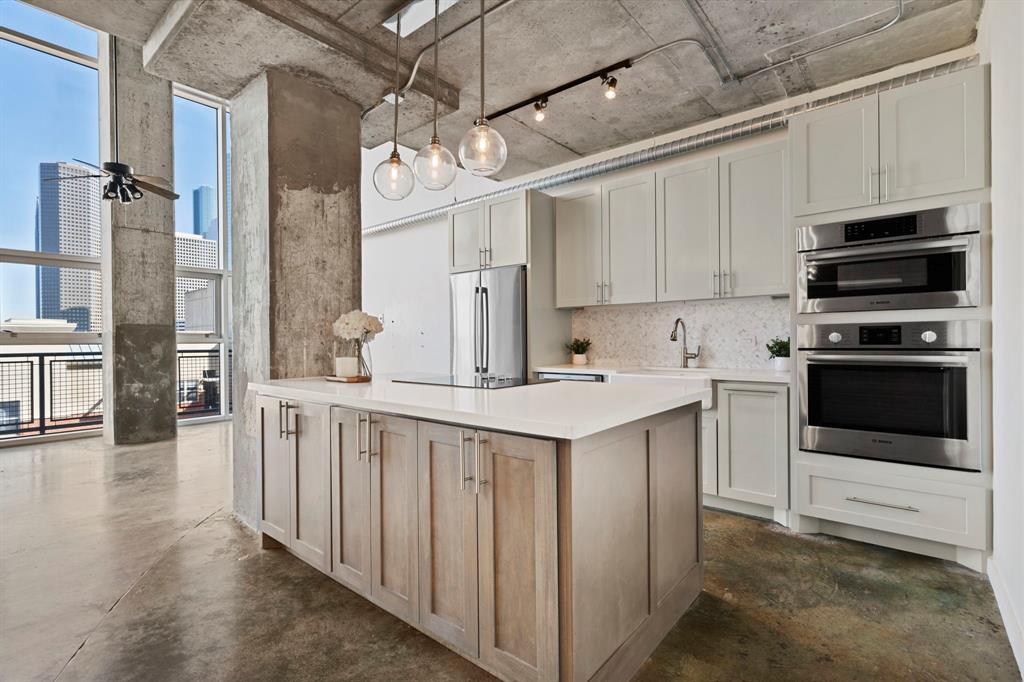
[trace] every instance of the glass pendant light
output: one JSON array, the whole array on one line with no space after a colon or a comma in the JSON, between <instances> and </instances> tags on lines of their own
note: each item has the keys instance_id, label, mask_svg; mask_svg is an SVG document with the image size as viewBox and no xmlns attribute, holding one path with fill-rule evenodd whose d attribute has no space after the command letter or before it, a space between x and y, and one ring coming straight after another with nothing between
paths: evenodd
<instances>
[{"instance_id":1,"label":"glass pendant light","mask_svg":"<svg viewBox=\"0 0 1024 682\"><path fill-rule=\"evenodd\" d=\"M397 20L396 36L394 124L393 149L388 159L381 162L374 171L373 176L374 187L383 198L395 201L403 199L412 192L414 185L414 177L411 168L401 160L397 144L400 92L400 56L401 14L399 13Z\"/></svg>"},{"instance_id":2,"label":"glass pendant light","mask_svg":"<svg viewBox=\"0 0 1024 682\"><path fill-rule=\"evenodd\" d=\"M474 127L465 134L459 145L459 157L463 166L473 174L479 176L490 176L500 171L507 160L507 146L502 136L488 124L485 115L485 83L484 0L480 0L480 59L481 75L480 98L480 117L474 122Z\"/></svg>"},{"instance_id":3,"label":"glass pendant light","mask_svg":"<svg viewBox=\"0 0 1024 682\"><path fill-rule=\"evenodd\" d=\"M417 154L414 160L413 167L415 175L426 189L434 191L446 189L455 180L457 169L455 158L450 151L441 145L437 130L438 108L438 80L439 6L440 0L435 0L434 37L434 104L433 134L428 145L422 148Z\"/></svg>"}]
</instances>

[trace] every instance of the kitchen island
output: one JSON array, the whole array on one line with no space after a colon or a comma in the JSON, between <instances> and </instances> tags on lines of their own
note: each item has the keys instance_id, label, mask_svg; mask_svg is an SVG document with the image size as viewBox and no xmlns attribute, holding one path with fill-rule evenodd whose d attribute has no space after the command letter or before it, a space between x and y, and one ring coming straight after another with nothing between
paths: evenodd
<instances>
[{"instance_id":1,"label":"kitchen island","mask_svg":"<svg viewBox=\"0 0 1024 682\"><path fill-rule=\"evenodd\" d=\"M688 388L555 382L491 390L407 384L378 377L370 384L339 384L316 378L272 381L248 386L259 406L259 424L249 425L262 437L260 533L265 547L281 547L499 677L508 680L624 680L634 673L701 591L703 575L701 492L701 402L710 400L710 391L700 381Z\"/></svg>"}]
</instances>

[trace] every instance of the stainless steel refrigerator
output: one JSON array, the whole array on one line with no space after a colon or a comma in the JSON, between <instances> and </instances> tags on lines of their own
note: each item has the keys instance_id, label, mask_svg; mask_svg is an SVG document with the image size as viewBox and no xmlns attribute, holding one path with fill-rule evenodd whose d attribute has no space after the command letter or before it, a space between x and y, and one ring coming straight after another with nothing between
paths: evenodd
<instances>
[{"instance_id":1,"label":"stainless steel refrigerator","mask_svg":"<svg viewBox=\"0 0 1024 682\"><path fill-rule=\"evenodd\" d=\"M451 332L451 374L461 380L472 378L526 381L526 288L525 266L510 266L457 274L450 276Z\"/></svg>"}]
</instances>

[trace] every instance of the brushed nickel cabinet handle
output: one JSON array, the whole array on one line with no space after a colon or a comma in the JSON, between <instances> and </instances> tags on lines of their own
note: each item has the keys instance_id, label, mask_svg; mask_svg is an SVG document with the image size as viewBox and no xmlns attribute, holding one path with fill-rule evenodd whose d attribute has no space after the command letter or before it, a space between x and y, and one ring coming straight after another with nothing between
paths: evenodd
<instances>
[{"instance_id":1,"label":"brushed nickel cabinet handle","mask_svg":"<svg viewBox=\"0 0 1024 682\"><path fill-rule=\"evenodd\" d=\"M365 442L368 446L368 437L364 438L362 428L364 421L364 417L362 413L357 412L357 431L356 435L357 455L357 461L362 461L363 456L367 454L367 448L362 447ZM339 424L339 433L341 429L341 424ZM368 422L368 414L366 418Z\"/></svg>"},{"instance_id":2,"label":"brushed nickel cabinet handle","mask_svg":"<svg viewBox=\"0 0 1024 682\"><path fill-rule=\"evenodd\" d=\"M466 481L473 480L473 476L466 476L466 452L465 443L474 439L466 437L463 430L458 430L459 447L460 491L466 491Z\"/></svg>"},{"instance_id":3,"label":"brushed nickel cabinet handle","mask_svg":"<svg viewBox=\"0 0 1024 682\"><path fill-rule=\"evenodd\" d=\"M732 289L730 273L729 271L722 271L722 295L725 296L726 294L731 295L732 293Z\"/></svg>"},{"instance_id":4,"label":"brushed nickel cabinet handle","mask_svg":"<svg viewBox=\"0 0 1024 682\"><path fill-rule=\"evenodd\" d=\"M868 199L868 204L874 203L872 187L873 180L876 174L872 166L869 165L867 168L867 177Z\"/></svg>"},{"instance_id":5,"label":"brushed nickel cabinet handle","mask_svg":"<svg viewBox=\"0 0 1024 682\"><path fill-rule=\"evenodd\" d=\"M720 297L719 286L719 279L720 273L716 271L712 273L713 285L713 297Z\"/></svg>"},{"instance_id":6,"label":"brushed nickel cabinet handle","mask_svg":"<svg viewBox=\"0 0 1024 682\"><path fill-rule=\"evenodd\" d=\"M289 436L298 436L298 421L297 416L295 422L295 429L291 431L288 427L288 411L290 410L297 409L297 405L294 405L285 401L283 405L284 410L283 411L284 420L283 429L284 436L286 441L289 440Z\"/></svg>"},{"instance_id":7,"label":"brushed nickel cabinet handle","mask_svg":"<svg viewBox=\"0 0 1024 682\"><path fill-rule=\"evenodd\" d=\"M601 281L596 283L597 293L597 297L596 299L598 303L603 303L602 289L602 285Z\"/></svg>"},{"instance_id":8,"label":"brushed nickel cabinet handle","mask_svg":"<svg viewBox=\"0 0 1024 682\"><path fill-rule=\"evenodd\" d=\"M888 163L885 163L883 169L884 177L885 197L884 201L887 202L889 201L889 182Z\"/></svg>"},{"instance_id":9,"label":"brushed nickel cabinet handle","mask_svg":"<svg viewBox=\"0 0 1024 682\"><path fill-rule=\"evenodd\" d=\"M476 494L480 495L481 486L489 483L483 476L481 450L481 446L489 443L488 439L481 439L479 432L474 432L474 439L475 472L476 484Z\"/></svg>"},{"instance_id":10,"label":"brushed nickel cabinet handle","mask_svg":"<svg viewBox=\"0 0 1024 682\"><path fill-rule=\"evenodd\" d=\"M845 498L848 502L849 501L876 506L912 512L920 512L920 509L910 506L897 505L878 501L869 500L853 496L849 496Z\"/></svg>"},{"instance_id":11,"label":"brushed nickel cabinet handle","mask_svg":"<svg viewBox=\"0 0 1024 682\"><path fill-rule=\"evenodd\" d=\"M283 415L283 411L285 402L279 400L279 439L285 436L285 418Z\"/></svg>"},{"instance_id":12,"label":"brushed nickel cabinet handle","mask_svg":"<svg viewBox=\"0 0 1024 682\"><path fill-rule=\"evenodd\" d=\"M373 425L379 424L379 421L372 419L372 415L367 414L367 436L366 447L368 455L371 458L380 455L379 448L379 441L378 444L378 451L374 452L372 447L374 440L372 433Z\"/></svg>"}]
</instances>

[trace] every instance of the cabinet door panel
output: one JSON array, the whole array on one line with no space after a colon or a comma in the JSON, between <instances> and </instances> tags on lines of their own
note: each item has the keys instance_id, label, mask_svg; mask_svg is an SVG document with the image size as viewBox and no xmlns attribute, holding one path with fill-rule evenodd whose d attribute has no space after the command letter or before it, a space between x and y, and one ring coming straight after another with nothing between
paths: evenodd
<instances>
[{"instance_id":1,"label":"cabinet door panel","mask_svg":"<svg viewBox=\"0 0 1024 682\"><path fill-rule=\"evenodd\" d=\"M786 143L777 142L720 157L720 256L722 272L721 292L728 296L781 295L789 293L789 274L791 267L789 217L786 199Z\"/></svg>"},{"instance_id":2,"label":"cabinet door panel","mask_svg":"<svg viewBox=\"0 0 1024 682\"><path fill-rule=\"evenodd\" d=\"M522 192L487 202L485 209L486 241L485 248L489 249L486 256L488 267L497 267L527 263L527 205L526 192Z\"/></svg>"},{"instance_id":3,"label":"cabinet door panel","mask_svg":"<svg viewBox=\"0 0 1024 682\"><path fill-rule=\"evenodd\" d=\"M600 301L600 286L603 279L602 265L603 261L601 209L601 195L599 189L595 188L583 194L555 199L556 222L555 231L556 271L556 307L579 307L597 305Z\"/></svg>"},{"instance_id":4,"label":"cabinet door panel","mask_svg":"<svg viewBox=\"0 0 1024 682\"><path fill-rule=\"evenodd\" d=\"M802 215L862 206L878 203L878 152L879 148L878 99L872 96L806 113L793 118L789 125L789 139L792 158L793 215Z\"/></svg>"},{"instance_id":5,"label":"cabinet door panel","mask_svg":"<svg viewBox=\"0 0 1024 682\"><path fill-rule=\"evenodd\" d=\"M489 433L484 435L481 455L479 507L480 659L511 680L552 680L558 678L558 624L556 530L555 449L553 442L501 434Z\"/></svg>"},{"instance_id":6,"label":"cabinet door panel","mask_svg":"<svg viewBox=\"0 0 1024 682\"><path fill-rule=\"evenodd\" d=\"M984 69L974 68L885 92L879 95L880 155L882 174L882 201L893 201L982 188L986 183L986 117Z\"/></svg>"},{"instance_id":7,"label":"cabinet door panel","mask_svg":"<svg viewBox=\"0 0 1024 682\"><path fill-rule=\"evenodd\" d=\"M289 545L291 511L291 473L290 444L283 436L283 401L269 396L257 396L261 419L261 464L260 468L261 498L260 531L285 545Z\"/></svg>"},{"instance_id":8,"label":"cabinet door panel","mask_svg":"<svg viewBox=\"0 0 1024 682\"><path fill-rule=\"evenodd\" d=\"M307 562L325 571L330 571L330 532L331 524L329 406L302 402L293 402L294 408L286 410L291 421L292 485L291 549Z\"/></svg>"},{"instance_id":9,"label":"cabinet door panel","mask_svg":"<svg viewBox=\"0 0 1024 682\"><path fill-rule=\"evenodd\" d=\"M332 574L350 588L363 595L369 595L370 579L370 492L369 459L366 447L369 439L369 415L333 406L331 414L332 461L331 466L331 493L333 528L332 537L333 551Z\"/></svg>"},{"instance_id":10,"label":"cabinet door panel","mask_svg":"<svg viewBox=\"0 0 1024 682\"><path fill-rule=\"evenodd\" d=\"M607 251L605 262L605 280L608 284L603 302L618 304L652 302L656 300L656 271L655 178L653 172L616 181L602 186L602 213Z\"/></svg>"},{"instance_id":11,"label":"cabinet door panel","mask_svg":"<svg viewBox=\"0 0 1024 682\"><path fill-rule=\"evenodd\" d=\"M404 618L415 622L418 612L417 535L417 424L415 420L386 416L372 415L370 452L371 472L371 596L387 609Z\"/></svg>"},{"instance_id":12,"label":"cabinet door panel","mask_svg":"<svg viewBox=\"0 0 1024 682\"><path fill-rule=\"evenodd\" d=\"M788 387L779 385L722 383L718 389L719 437L718 478L719 496L783 508L789 507L788 473L789 469L788 402Z\"/></svg>"},{"instance_id":13,"label":"cabinet door panel","mask_svg":"<svg viewBox=\"0 0 1024 682\"><path fill-rule=\"evenodd\" d=\"M482 263L482 257L481 250L484 245L483 233L484 213L482 205L474 205L454 210L449 213L449 266L451 272L464 272L478 269Z\"/></svg>"},{"instance_id":14,"label":"cabinet door panel","mask_svg":"<svg viewBox=\"0 0 1024 682\"><path fill-rule=\"evenodd\" d=\"M478 656L477 508L477 499L472 480L466 481L469 471L472 446L466 451L464 438L471 439L472 432L434 423L419 422L419 542L420 624L427 630L472 656Z\"/></svg>"},{"instance_id":15,"label":"cabinet door panel","mask_svg":"<svg viewBox=\"0 0 1024 682\"><path fill-rule=\"evenodd\" d=\"M657 300L661 301L712 298L717 288L715 281L719 268L719 201L718 158L712 158L679 166L656 173L657 270L658 274Z\"/></svg>"}]
</instances>

